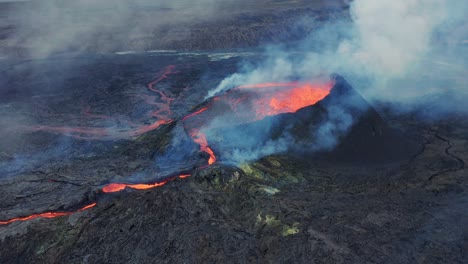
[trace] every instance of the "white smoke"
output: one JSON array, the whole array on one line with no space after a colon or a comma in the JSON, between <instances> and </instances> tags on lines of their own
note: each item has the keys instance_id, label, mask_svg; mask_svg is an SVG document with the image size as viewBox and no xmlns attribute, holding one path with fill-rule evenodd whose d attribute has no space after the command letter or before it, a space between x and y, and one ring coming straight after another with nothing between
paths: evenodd
<instances>
[{"instance_id":1,"label":"white smoke","mask_svg":"<svg viewBox=\"0 0 468 264\"><path fill-rule=\"evenodd\" d=\"M217 88L209 91L207 97L208 98L213 96L221 92L242 84L254 84L264 82L266 81L271 82L276 82L283 81L293 74L294 74L294 67L288 59L285 54L275 52L276 56L272 57L264 62L262 66L252 69L251 66L244 66L244 70L249 72L248 74L244 74L236 73L228 77L221 81Z\"/></svg>"},{"instance_id":2,"label":"white smoke","mask_svg":"<svg viewBox=\"0 0 468 264\"><path fill-rule=\"evenodd\" d=\"M311 146L313 151L332 150L338 143L338 137L346 133L350 129L352 125L354 120L352 115L348 113L344 109L339 106L332 106L328 108L328 114L327 118L315 131L311 131L311 133L316 133L316 137L320 140Z\"/></svg>"},{"instance_id":3,"label":"white smoke","mask_svg":"<svg viewBox=\"0 0 468 264\"><path fill-rule=\"evenodd\" d=\"M344 41L338 46L338 53L342 56L349 56L350 60L357 63L369 73L373 73L382 77L398 76L404 74L411 67L420 62L421 58L430 50L431 38L434 29L446 19L448 14L446 6L449 1L443 0L419 0L389 1L357 0L351 6L351 13L356 31L355 39Z\"/></svg>"},{"instance_id":4,"label":"white smoke","mask_svg":"<svg viewBox=\"0 0 468 264\"><path fill-rule=\"evenodd\" d=\"M227 161L234 164L242 164L242 163L258 159L260 157L268 156L269 155L282 152L287 151L291 143L291 139L286 137L275 140L269 140L264 143L260 145L255 145L250 148L246 149L234 149L233 151L224 153L223 160Z\"/></svg>"}]
</instances>

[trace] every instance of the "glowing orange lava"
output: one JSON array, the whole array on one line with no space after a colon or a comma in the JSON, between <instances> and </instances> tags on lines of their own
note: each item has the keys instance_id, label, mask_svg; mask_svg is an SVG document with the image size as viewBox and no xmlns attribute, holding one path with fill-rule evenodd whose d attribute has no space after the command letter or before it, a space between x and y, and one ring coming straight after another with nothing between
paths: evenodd
<instances>
[{"instance_id":1,"label":"glowing orange lava","mask_svg":"<svg viewBox=\"0 0 468 264\"><path fill-rule=\"evenodd\" d=\"M183 179L187 178L191 176L190 174L181 174L183 175L179 175L179 178Z\"/></svg>"},{"instance_id":2,"label":"glowing orange lava","mask_svg":"<svg viewBox=\"0 0 468 264\"><path fill-rule=\"evenodd\" d=\"M271 88L258 90L255 92L261 95L261 96L253 98L251 103L254 109L256 115L256 119L261 119L267 116L277 115L283 113L290 113L295 112L300 109L307 106L313 105L327 96L333 86L333 82L317 83L286 82L288 83L267 83L252 85L246 85L238 87L240 89L248 89Z\"/></svg>"},{"instance_id":3,"label":"glowing orange lava","mask_svg":"<svg viewBox=\"0 0 468 264\"><path fill-rule=\"evenodd\" d=\"M70 215L74 213L80 212L91 208L97 205L98 204L94 202L79 209L79 210L72 212L48 212L30 215L30 216L14 218L6 221L0 221L0 225L4 225L12 223L18 221L25 221L34 219L39 218L55 218L57 217Z\"/></svg>"},{"instance_id":4,"label":"glowing orange lava","mask_svg":"<svg viewBox=\"0 0 468 264\"><path fill-rule=\"evenodd\" d=\"M149 189L159 187L165 185L168 181L164 181L162 182L151 184L130 184L116 183L112 183L107 185L102 188L103 193L110 193L119 192L123 190L128 187L129 188L141 190Z\"/></svg>"},{"instance_id":5,"label":"glowing orange lava","mask_svg":"<svg viewBox=\"0 0 468 264\"><path fill-rule=\"evenodd\" d=\"M174 180L176 177L172 177L160 182L144 184L134 184L116 183L112 183L107 185L102 188L103 193L112 193L119 192L127 188L135 189L140 190L145 190L163 186L164 185L170 181ZM178 178L184 179L191 176L190 174L182 174L178 176Z\"/></svg>"},{"instance_id":6,"label":"glowing orange lava","mask_svg":"<svg viewBox=\"0 0 468 264\"><path fill-rule=\"evenodd\" d=\"M209 165L213 165L216 161L216 157L212 149L208 146L208 142L204 133L201 133L199 129L193 128L189 133L195 143L196 143L200 146L200 150L208 154L209 155L208 164ZM186 116L181 121L185 121L192 117L196 116L202 113L207 110L208 110L208 107L204 107Z\"/></svg>"},{"instance_id":7,"label":"glowing orange lava","mask_svg":"<svg viewBox=\"0 0 468 264\"><path fill-rule=\"evenodd\" d=\"M210 147L208 146L208 142L204 133L202 133L198 130L194 129L190 134L195 143L196 143L200 146L200 150L207 153L209 155L208 164L209 165L211 165L216 162L216 157L214 153Z\"/></svg>"},{"instance_id":8,"label":"glowing orange lava","mask_svg":"<svg viewBox=\"0 0 468 264\"><path fill-rule=\"evenodd\" d=\"M208 108L209 107L204 107L200 109L195 112L188 115L183 118L182 121L184 121L203 112L207 110Z\"/></svg>"},{"instance_id":9,"label":"glowing orange lava","mask_svg":"<svg viewBox=\"0 0 468 264\"><path fill-rule=\"evenodd\" d=\"M112 193L119 192L123 190L128 187L133 189L140 190L145 190L163 186L170 181L176 179L177 177L172 177L174 178L169 178L161 182L145 184L135 184L113 183L109 184L103 187L102 190L105 193ZM79 210L71 212L48 212L30 215L31 216L19 217L4 221L0 221L0 225L4 225L12 223L18 221L25 221L34 219L39 218L52 218L69 215L89 209L97 205L98 203L94 202L79 209ZM185 179L191 176L191 174L180 174L178 178Z\"/></svg>"}]
</instances>

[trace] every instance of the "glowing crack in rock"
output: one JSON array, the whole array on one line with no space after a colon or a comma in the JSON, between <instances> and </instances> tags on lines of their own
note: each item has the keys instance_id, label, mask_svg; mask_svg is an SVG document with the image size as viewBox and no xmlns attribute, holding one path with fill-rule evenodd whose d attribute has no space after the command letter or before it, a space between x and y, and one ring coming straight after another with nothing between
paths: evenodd
<instances>
[{"instance_id":1,"label":"glowing crack in rock","mask_svg":"<svg viewBox=\"0 0 468 264\"><path fill-rule=\"evenodd\" d=\"M54 218L63 216L67 216L75 213L84 211L89 209L97 205L97 203L95 202L78 209L80 210L69 212L47 212L29 215L29 216L13 218L9 220L4 221L0 221L0 225L4 225L19 221L25 221L34 219L39 218Z\"/></svg>"}]
</instances>

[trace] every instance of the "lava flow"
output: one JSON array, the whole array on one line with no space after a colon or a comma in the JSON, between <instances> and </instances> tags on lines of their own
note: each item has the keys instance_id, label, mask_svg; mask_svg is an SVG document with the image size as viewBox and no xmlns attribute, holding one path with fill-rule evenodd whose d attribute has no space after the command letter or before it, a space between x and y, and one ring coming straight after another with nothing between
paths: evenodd
<instances>
[{"instance_id":1,"label":"lava flow","mask_svg":"<svg viewBox=\"0 0 468 264\"><path fill-rule=\"evenodd\" d=\"M231 126L255 121L270 116L285 113L295 112L300 109L317 103L329 94L334 83L330 82L313 84L311 83L290 82L286 83L269 83L240 86L222 95L215 97L205 106L186 116L182 120L184 127L194 142L200 146L200 150L208 154L208 167L217 161L214 151L209 147L205 131L214 128ZM150 91L158 93L160 98L167 103L161 107L160 103L153 104L159 106L159 110L153 112L152 116L162 118L151 125L139 127L135 129L121 131L117 134L109 134L104 128L68 127L61 127L39 126L35 130L66 133L79 138L84 134L89 139L97 138L102 139L111 136L126 137L140 135L156 128L162 124L166 124L172 121L166 114L170 114L170 104L172 100L153 86L173 72L173 67L168 67L159 78L148 85ZM182 174L177 177L168 178L161 182L132 184L124 183L110 183L101 189L103 193L112 193L119 192L127 188L143 190L159 187L177 178L183 179L189 177L191 174ZM69 215L74 212L46 212L23 217L15 218L5 221L0 221L0 226L18 221L24 221L39 218L51 218ZM93 203L75 211L79 212L94 207L97 203Z\"/></svg>"},{"instance_id":2,"label":"lava flow","mask_svg":"<svg viewBox=\"0 0 468 264\"><path fill-rule=\"evenodd\" d=\"M178 177L173 177L160 182L144 184L133 184L117 183L113 183L106 185L101 189L103 193L113 193L122 191L127 188L130 188L138 190L145 190L160 187L173 180L177 178ZM4 221L0 221L0 225L6 225L18 221L25 221L34 219L39 218L54 218L64 216L66 216L89 209L97 205L97 203L95 202L83 207L76 211L64 212L48 212L30 215L29 216L14 218ZM191 176L191 174L180 174L178 178L183 179L187 178Z\"/></svg>"},{"instance_id":3,"label":"lava flow","mask_svg":"<svg viewBox=\"0 0 468 264\"><path fill-rule=\"evenodd\" d=\"M194 141L196 143L200 146L200 150L208 154L209 156L208 161L208 165L211 165L216 162L216 157L212 149L208 146L208 142L204 133L202 133L198 130L197 129L193 129L190 133L190 135Z\"/></svg>"},{"instance_id":4,"label":"lava flow","mask_svg":"<svg viewBox=\"0 0 468 264\"><path fill-rule=\"evenodd\" d=\"M22 128L27 131L40 131L65 134L72 137L80 139L97 140L108 140L128 138L141 135L157 128L162 125L172 122L172 114L170 106L174 99L169 97L164 93L156 88L157 84L168 77L169 75L177 73L174 65L169 65L162 71L156 79L148 84L147 88L152 94L138 94L135 96L141 98L148 105L154 106L156 110L151 111L146 118L157 118L157 120L148 125L135 124L132 120L113 118L108 116L92 114L89 107L86 107L84 113L80 118L92 120L99 119L106 119L107 122L122 123L127 124L124 126L97 127L89 126L82 126L76 127L60 126L40 125ZM139 123L145 122L141 120ZM68 117L69 119L74 117Z\"/></svg>"},{"instance_id":5,"label":"lava flow","mask_svg":"<svg viewBox=\"0 0 468 264\"><path fill-rule=\"evenodd\" d=\"M171 178L169 178L163 181L154 183L142 184L134 184L116 183L112 183L107 185L102 188L103 193L112 193L119 192L125 189L126 188L130 188L140 190L145 190L163 186L164 185L170 181L175 179L175 177ZM184 179L191 176L190 174L182 174L178 176L179 178Z\"/></svg>"},{"instance_id":6,"label":"lava flow","mask_svg":"<svg viewBox=\"0 0 468 264\"><path fill-rule=\"evenodd\" d=\"M80 212L91 208L97 205L97 204L98 203L94 202L79 209L79 210L71 212L48 212L30 215L25 217L21 217L15 218L5 221L0 221L0 225L4 225L12 223L18 221L25 221L34 219L39 218L55 218L57 217L70 215L74 213Z\"/></svg>"}]
</instances>

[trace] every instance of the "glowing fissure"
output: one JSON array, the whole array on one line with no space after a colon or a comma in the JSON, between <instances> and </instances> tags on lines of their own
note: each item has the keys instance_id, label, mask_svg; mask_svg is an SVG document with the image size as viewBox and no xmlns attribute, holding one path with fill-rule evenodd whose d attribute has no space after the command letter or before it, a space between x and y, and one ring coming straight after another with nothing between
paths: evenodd
<instances>
[{"instance_id":1,"label":"glowing fissure","mask_svg":"<svg viewBox=\"0 0 468 264\"><path fill-rule=\"evenodd\" d=\"M160 187L173 180L178 177L172 177L172 178L165 179L164 181L153 183L148 183L144 184L144 183L137 184L115 183L111 183L103 187L102 190L105 193L113 193L122 191L127 188L129 188L139 190L145 190ZM178 176L179 177L178 178L183 179L187 178L191 176L190 174L182 174Z\"/></svg>"},{"instance_id":2,"label":"glowing fissure","mask_svg":"<svg viewBox=\"0 0 468 264\"><path fill-rule=\"evenodd\" d=\"M198 130L200 129L193 128L189 133L189 134L195 143L196 143L200 146L200 150L208 154L209 156L208 161L208 165L213 165L216 161L216 157L212 149L208 146L208 142L206 138L206 135ZM185 121L204 112L204 111L208 110L208 106L206 106L186 116L181 120Z\"/></svg>"},{"instance_id":3,"label":"glowing fissure","mask_svg":"<svg viewBox=\"0 0 468 264\"><path fill-rule=\"evenodd\" d=\"M200 109L195 112L188 115L183 118L182 121L184 121L203 112L207 110L208 108L209 107L204 107Z\"/></svg>"},{"instance_id":4,"label":"glowing fissure","mask_svg":"<svg viewBox=\"0 0 468 264\"><path fill-rule=\"evenodd\" d=\"M71 215L71 214L87 210L97 205L97 204L98 203L94 202L79 209L79 210L71 212L49 212L34 214L27 216L23 217L13 218L9 220L4 221L0 221L0 225L4 225L19 221L25 221L34 219L39 218L54 218L58 217Z\"/></svg>"},{"instance_id":5,"label":"glowing fissure","mask_svg":"<svg viewBox=\"0 0 468 264\"><path fill-rule=\"evenodd\" d=\"M178 177L173 177L160 182L143 184L135 184L115 183L111 183L104 186L101 190L104 193L114 193L122 191L127 188L139 190L145 190L160 187L173 180L177 178ZM13 218L5 221L0 221L0 225L6 225L14 222L21 221L25 221L34 219L39 218L54 218L63 216L67 216L75 213L84 211L94 207L97 205L97 202L94 202L79 209L79 210L67 212L48 212L29 215L29 216ZM191 176L191 174L180 174L178 178L185 179Z\"/></svg>"},{"instance_id":6,"label":"glowing fissure","mask_svg":"<svg viewBox=\"0 0 468 264\"><path fill-rule=\"evenodd\" d=\"M196 143L200 146L200 150L208 154L209 156L208 161L208 165L211 165L216 162L216 157L214 153L210 147L208 146L208 142L205 134L196 129L193 129L191 133L190 131L190 135L194 141Z\"/></svg>"}]
</instances>

